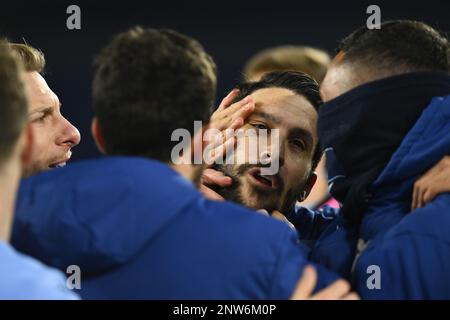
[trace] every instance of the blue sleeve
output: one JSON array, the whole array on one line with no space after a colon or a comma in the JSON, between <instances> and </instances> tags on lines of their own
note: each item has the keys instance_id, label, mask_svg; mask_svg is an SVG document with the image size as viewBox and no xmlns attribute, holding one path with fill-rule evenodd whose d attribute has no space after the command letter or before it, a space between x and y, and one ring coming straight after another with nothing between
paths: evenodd
<instances>
[{"instance_id":1,"label":"blue sleeve","mask_svg":"<svg viewBox=\"0 0 450 320\"><path fill-rule=\"evenodd\" d=\"M299 234L300 239L306 243L312 243L320 237L323 232L329 225L333 223L339 215L339 209L333 208L329 206L325 206L320 208L315 211L313 211L305 207L297 207L294 212L289 218L290 222L294 225Z\"/></svg>"},{"instance_id":2,"label":"blue sleeve","mask_svg":"<svg viewBox=\"0 0 450 320\"><path fill-rule=\"evenodd\" d=\"M71 291L65 286L66 282L65 278L60 274L56 271L52 271L45 274L36 274L36 279L33 284L33 282L28 282L26 289L22 288L17 291L17 299L36 300L77 300L79 299L78 295Z\"/></svg>"},{"instance_id":3,"label":"blue sleeve","mask_svg":"<svg viewBox=\"0 0 450 320\"><path fill-rule=\"evenodd\" d=\"M322 267L313 265L307 261L306 251L302 244L299 243L297 235L289 229L283 236L281 252L275 270L275 274L273 278L273 282L270 299L289 299L302 273L304 268L307 264L311 264L316 268L318 275L318 280L315 291L322 289L338 279L337 275L336 275Z\"/></svg>"},{"instance_id":4,"label":"blue sleeve","mask_svg":"<svg viewBox=\"0 0 450 320\"><path fill-rule=\"evenodd\" d=\"M8 246L0 243L0 259L2 262L0 266L0 300L4 299L25 300L75 300L79 298L74 292L67 288L65 275L57 270L48 267L33 258L18 253Z\"/></svg>"},{"instance_id":5,"label":"blue sleeve","mask_svg":"<svg viewBox=\"0 0 450 320\"><path fill-rule=\"evenodd\" d=\"M419 235L411 233L403 233L384 239L375 239L373 244L369 245L358 260L355 267L354 278L357 290L363 299L450 299L450 243L445 242L430 235ZM375 273L379 273L379 280L376 277Z\"/></svg>"}]
</instances>

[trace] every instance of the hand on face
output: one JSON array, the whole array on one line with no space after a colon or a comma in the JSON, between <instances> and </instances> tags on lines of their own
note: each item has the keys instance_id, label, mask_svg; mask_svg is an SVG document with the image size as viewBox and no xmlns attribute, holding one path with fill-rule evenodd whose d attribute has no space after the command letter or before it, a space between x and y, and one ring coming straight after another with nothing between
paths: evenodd
<instances>
[{"instance_id":1,"label":"hand on face","mask_svg":"<svg viewBox=\"0 0 450 320\"><path fill-rule=\"evenodd\" d=\"M221 131L228 129L237 129L241 127L244 123L245 119L254 111L255 105L251 96L248 96L241 100L235 103L231 103L239 96L239 89L234 89L224 98L215 112L211 115L210 122L210 128L217 129Z\"/></svg>"},{"instance_id":2,"label":"hand on face","mask_svg":"<svg viewBox=\"0 0 450 320\"><path fill-rule=\"evenodd\" d=\"M212 189L209 187L214 186L227 187L232 184L232 179L224 174L223 172L208 168L203 172L202 181L200 186L200 190L204 195L207 198L211 200L216 200L223 201L224 199L223 197Z\"/></svg>"},{"instance_id":3,"label":"hand on face","mask_svg":"<svg viewBox=\"0 0 450 320\"><path fill-rule=\"evenodd\" d=\"M243 139L239 139L235 151L235 159L245 159L244 163L238 163L218 165L214 167L233 179L223 179L223 175L209 171L204 172L202 189L206 196L216 199L224 198L255 209L264 208L271 211L276 210L286 211L295 204L296 200L314 184L309 181L312 157L317 139L315 131L317 114L312 105L303 97L283 88L266 88L252 92L252 98L257 108L248 115L242 128L243 132L256 131L256 135L245 135ZM275 172L262 172L261 165L257 163L246 161L254 158L261 160L258 154L262 150L269 154L270 164L277 164ZM261 130L267 134L267 145L263 150L259 144L259 134ZM258 149L253 151L251 147L256 137ZM234 122L235 116L228 116L228 125ZM217 114L221 114L223 109L219 108ZM215 119L223 119L227 117L222 116ZM276 133L277 138L272 139ZM238 112L238 107L234 110Z\"/></svg>"},{"instance_id":4,"label":"hand on face","mask_svg":"<svg viewBox=\"0 0 450 320\"><path fill-rule=\"evenodd\" d=\"M189 149L186 154L191 160L200 156L202 160L201 170L195 170L200 165L193 165L189 164L181 165L175 165L175 169L188 179L192 180L192 171L199 172L204 171L200 180L199 190L208 198L212 200L222 200L224 198L210 188L212 185L226 186L231 184L231 178L225 177L217 171L210 169L219 158L223 158L227 151L235 147L236 137L228 134L229 130L233 131L239 129L244 123L244 121L254 109L254 104L250 96L243 99L235 103L232 102L239 96L239 90L234 89L224 98L218 108L212 115L209 124L196 134L193 140L193 144ZM203 154L199 154L195 155L196 150L201 150ZM188 159L183 159L189 161L182 161L191 163L193 162ZM202 167L206 167L205 171ZM206 157L206 163L204 163Z\"/></svg>"},{"instance_id":5,"label":"hand on face","mask_svg":"<svg viewBox=\"0 0 450 320\"><path fill-rule=\"evenodd\" d=\"M225 130L230 129L235 130L240 128L244 123L245 119L253 112L255 107L251 95L233 104L232 102L236 99L239 94L239 90L234 89L223 99L216 111L212 114L209 127L220 131L222 136L218 137L216 141L224 141L222 145L217 145L212 151L213 157L217 159L225 154L230 144L230 139L226 139L226 135ZM222 172L209 168L213 165L210 165L203 173L200 187L200 191L208 198L212 200L223 200L223 197L209 187L213 186L227 187L232 184L232 178L225 176ZM233 147L235 143L235 139L233 139Z\"/></svg>"}]
</instances>

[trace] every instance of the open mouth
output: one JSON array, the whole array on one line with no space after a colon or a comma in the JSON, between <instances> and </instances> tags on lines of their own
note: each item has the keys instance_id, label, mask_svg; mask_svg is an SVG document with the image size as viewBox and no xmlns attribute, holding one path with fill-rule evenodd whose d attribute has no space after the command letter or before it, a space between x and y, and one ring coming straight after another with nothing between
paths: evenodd
<instances>
[{"instance_id":1,"label":"open mouth","mask_svg":"<svg viewBox=\"0 0 450 320\"><path fill-rule=\"evenodd\" d=\"M261 171L260 168L253 168L248 171L248 173L249 179L252 184L260 188L273 190L278 188L277 178L273 175L261 175Z\"/></svg>"},{"instance_id":2,"label":"open mouth","mask_svg":"<svg viewBox=\"0 0 450 320\"><path fill-rule=\"evenodd\" d=\"M49 168L52 169L61 168L65 166L66 165L66 161L61 161L63 162L60 162L49 165Z\"/></svg>"}]
</instances>

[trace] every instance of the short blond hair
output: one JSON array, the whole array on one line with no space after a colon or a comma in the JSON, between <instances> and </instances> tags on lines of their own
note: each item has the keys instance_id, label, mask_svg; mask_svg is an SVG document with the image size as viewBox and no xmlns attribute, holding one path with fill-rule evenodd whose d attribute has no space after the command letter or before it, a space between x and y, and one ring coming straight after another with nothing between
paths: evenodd
<instances>
[{"instance_id":1,"label":"short blond hair","mask_svg":"<svg viewBox=\"0 0 450 320\"><path fill-rule=\"evenodd\" d=\"M277 71L294 71L306 73L320 83L324 77L331 59L329 55L324 51L320 49L304 46L280 46L278 47L268 48L253 56L247 63L244 68L244 75L247 81L256 74L262 74Z\"/></svg>"},{"instance_id":2,"label":"short blond hair","mask_svg":"<svg viewBox=\"0 0 450 320\"><path fill-rule=\"evenodd\" d=\"M35 71L39 73L42 73L44 69L46 64L45 59L43 52L27 44L14 43L10 43L11 48L19 57L26 72L31 72Z\"/></svg>"}]
</instances>

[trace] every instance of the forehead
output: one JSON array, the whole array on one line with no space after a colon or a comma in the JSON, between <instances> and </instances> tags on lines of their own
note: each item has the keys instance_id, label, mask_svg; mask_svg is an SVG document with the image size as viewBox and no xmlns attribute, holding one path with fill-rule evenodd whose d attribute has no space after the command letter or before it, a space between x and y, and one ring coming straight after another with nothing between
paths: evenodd
<instances>
[{"instance_id":1,"label":"forehead","mask_svg":"<svg viewBox=\"0 0 450 320\"><path fill-rule=\"evenodd\" d=\"M356 72L355 66L353 66L348 63L344 63L343 59L345 55L341 50L336 56L333 60L321 84L320 89L321 96L323 101L327 102L339 96L352 89L361 83L363 78L363 72Z\"/></svg>"},{"instance_id":2,"label":"forehead","mask_svg":"<svg viewBox=\"0 0 450 320\"><path fill-rule=\"evenodd\" d=\"M55 93L51 90L43 77L39 73L34 71L35 72L26 72L23 76L26 88L27 96L29 100L30 108L30 112L37 108L44 107L48 107L55 106L59 105L59 100Z\"/></svg>"},{"instance_id":3,"label":"forehead","mask_svg":"<svg viewBox=\"0 0 450 320\"><path fill-rule=\"evenodd\" d=\"M299 127L314 133L315 134L317 119L317 112L309 101L304 97L284 88L265 88L257 90L251 94L256 106L255 110L269 114L280 120L280 125L286 128L295 127Z\"/></svg>"}]
</instances>

